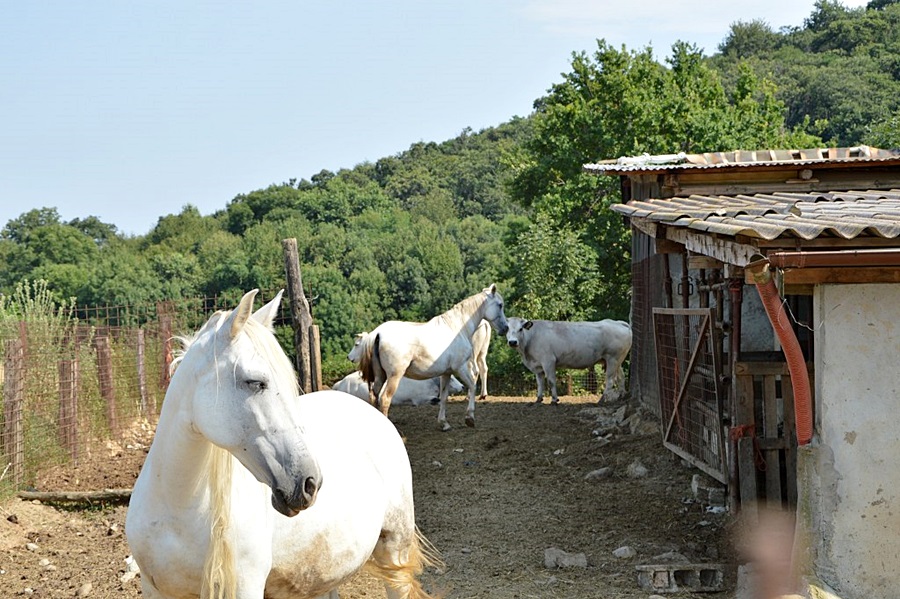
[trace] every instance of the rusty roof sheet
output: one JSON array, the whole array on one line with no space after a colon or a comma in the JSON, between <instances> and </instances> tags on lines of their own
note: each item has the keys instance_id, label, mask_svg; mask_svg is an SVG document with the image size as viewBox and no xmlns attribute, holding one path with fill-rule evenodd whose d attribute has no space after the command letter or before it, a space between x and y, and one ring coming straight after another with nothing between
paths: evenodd
<instances>
[{"instance_id":1,"label":"rusty roof sheet","mask_svg":"<svg viewBox=\"0 0 900 599\"><path fill-rule=\"evenodd\" d=\"M632 218L639 218L665 225L730 236L740 235L770 240L785 236L795 237L808 240L823 236L851 239L861 236L874 236L892 239L900 237L900 190L889 191L791 192L745 195L695 195L662 199L636 200L611 206L613 210Z\"/></svg>"},{"instance_id":2,"label":"rusty roof sheet","mask_svg":"<svg viewBox=\"0 0 900 599\"><path fill-rule=\"evenodd\" d=\"M900 151L864 146L828 148L816 148L797 150L760 150L752 151L738 150L727 152L711 152L699 154L679 154L628 156L583 165L584 170L593 174L604 175L634 174L641 172L657 172L681 170L785 166L796 167L819 165L842 165L862 163L900 162Z\"/></svg>"}]
</instances>

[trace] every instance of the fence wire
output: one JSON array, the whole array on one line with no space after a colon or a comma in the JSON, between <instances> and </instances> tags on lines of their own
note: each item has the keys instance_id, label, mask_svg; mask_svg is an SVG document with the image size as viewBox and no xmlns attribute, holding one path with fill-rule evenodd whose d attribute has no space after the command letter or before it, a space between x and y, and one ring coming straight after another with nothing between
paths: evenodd
<instances>
[{"instance_id":1,"label":"fence wire","mask_svg":"<svg viewBox=\"0 0 900 599\"><path fill-rule=\"evenodd\" d=\"M90 470L102 474L122 447L130 443L148 443L168 386L170 367L178 345L173 337L195 332L215 310L232 308L240 298L222 296L186 299L131 306L73 306L71 317L50 316L0 319L0 480L0 495L34 487L50 473ZM596 394L604 383L603 371L588 370L558 372L560 394ZM489 377L491 395L526 395L535 392L535 377L522 368L520 374ZM279 329L291 326L289 312L284 306L275 324ZM103 491L99 489L78 488L87 491Z\"/></svg>"}]
</instances>

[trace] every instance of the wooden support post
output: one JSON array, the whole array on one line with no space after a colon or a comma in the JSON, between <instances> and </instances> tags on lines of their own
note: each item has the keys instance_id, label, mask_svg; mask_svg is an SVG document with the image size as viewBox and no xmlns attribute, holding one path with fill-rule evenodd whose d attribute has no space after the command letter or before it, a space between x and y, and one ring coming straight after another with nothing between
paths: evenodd
<instances>
[{"instance_id":1,"label":"wooden support post","mask_svg":"<svg viewBox=\"0 0 900 599\"><path fill-rule=\"evenodd\" d=\"M748 523L754 524L758 521L757 500L757 489L755 455L755 443L756 429L753 375L736 375L736 408L734 416L734 425L732 429L732 439L736 445L737 474L739 478L737 482L740 493L740 512Z\"/></svg>"},{"instance_id":2,"label":"wooden support post","mask_svg":"<svg viewBox=\"0 0 900 599\"><path fill-rule=\"evenodd\" d=\"M162 341L162 368L160 374L160 387L164 393L168 388L170 380L170 370L174 358L172 344L172 317L169 303L159 303L157 306L157 313L159 321L159 334Z\"/></svg>"},{"instance_id":3,"label":"wooden support post","mask_svg":"<svg viewBox=\"0 0 900 599\"><path fill-rule=\"evenodd\" d=\"M312 379L312 391L318 391L323 389L321 363L320 334L318 325L314 324L310 328L309 340L310 342L310 367Z\"/></svg>"},{"instance_id":4,"label":"wooden support post","mask_svg":"<svg viewBox=\"0 0 900 599\"><path fill-rule=\"evenodd\" d=\"M110 340L108 336L102 335L97 335L94 340L97 359L97 371L100 394L106 405L106 413L107 421L111 435L117 436L119 432L116 404L116 398Z\"/></svg>"},{"instance_id":5,"label":"wooden support post","mask_svg":"<svg viewBox=\"0 0 900 599\"><path fill-rule=\"evenodd\" d=\"M24 477L24 416L23 412L25 377L25 344L23 338L8 341L5 346L4 399L4 418L2 431L0 431L4 458L0 472L9 467L8 475L14 486L20 486Z\"/></svg>"},{"instance_id":6,"label":"wooden support post","mask_svg":"<svg viewBox=\"0 0 900 599\"><path fill-rule=\"evenodd\" d=\"M309 305L304 293L299 263L299 255L296 238L282 239L283 252L294 337L299 384L302 393L308 393L313 391L309 334L312 321Z\"/></svg>"},{"instance_id":7,"label":"wooden support post","mask_svg":"<svg viewBox=\"0 0 900 599\"><path fill-rule=\"evenodd\" d=\"M138 388L140 399L140 406L141 416L145 417L149 416L149 402L146 381L145 356L145 336L143 327L137 330L137 337L136 341L137 347L137 355L136 360L138 384Z\"/></svg>"},{"instance_id":8,"label":"wooden support post","mask_svg":"<svg viewBox=\"0 0 900 599\"><path fill-rule=\"evenodd\" d=\"M73 359L60 360L58 368L59 372L59 389L60 399L58 421L59 436L61 445L66 448L73 462L77 462L78 456L78 444L77 440L78 424L78 393L80 376L79 371L79 363L76 355Z\"/></svg>"}]
</instances>

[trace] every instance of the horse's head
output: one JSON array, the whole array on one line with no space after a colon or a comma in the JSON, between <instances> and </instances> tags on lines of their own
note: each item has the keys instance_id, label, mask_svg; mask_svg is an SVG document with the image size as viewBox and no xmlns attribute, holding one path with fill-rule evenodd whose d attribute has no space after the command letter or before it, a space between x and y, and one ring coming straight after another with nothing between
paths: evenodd
<instances>
[{"instance_id":1,"label":"horse's head","mask_svg":"<svg viewBox=\"0 0 900 599\"><path fill-rule=\"evenodd\" d=\"M187 377L186 388L193 389L190 407L192 428L212 443L230 452L261 482L271 487L273 507L286 516L292 516L313 504L322 478L318 464L306 444L299 414L297 378L292 365L275 338L271 327L281 300L282 293L254 314L252 308L257 289L243 296L237 308L229 313L215 315L200 331L185 353L174 377Z\"/></svg>"},{"instance_id":2,"label":"horse's head","mask_svg":"<svg viewBox=\"0 0 900 599\"><path fill-rule=\"evenodd\" d=\"M485 296L483 319L488 321L495 330L501 335L506 335L508 328L507 320L504 313L504 305L503 298L497 290L496 285L492 284L491 286L484 289L483 292Z\"/></svg>"},{"instance_id":3,"label":"horse's head","mask_svg":"<svg viewBox=\"0 0 900 599\"><path fill-rule=\"evenodd\" d=\"M363 347L363 342L368 333L369 332L365 332L359 333L355 336L354 345L350 352L348 354L348 359L355 364L359 364L362 357Z\"/></svg>"}]
</instances>

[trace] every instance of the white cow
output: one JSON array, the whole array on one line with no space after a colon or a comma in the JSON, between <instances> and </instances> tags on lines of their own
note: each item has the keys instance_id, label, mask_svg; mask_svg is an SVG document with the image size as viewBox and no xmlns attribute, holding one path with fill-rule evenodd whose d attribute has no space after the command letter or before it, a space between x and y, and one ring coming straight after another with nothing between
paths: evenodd
<instances>
[{"instance_id":1,"label":"white cow","mask_svg":"<svg viewBox=\"0 0 900 599\"><path fill-rule=\"evenodd\" d=\"M440 377L423 380L417 380L404 377L403 376L391 404L411 404L416 406L439 399L440 385ZM371 399L369 385L364 381L359 371L353 371L335 384L332 389L345 392L371 403ZM450 383L450 394L459 394L464 388L457 378L451 376Z\"/></svg>"},{"instance_id":2,"label":"white cow","mask_svg":"<svg viewBox=\"0 0 900 599\"><path fill-rule=\"evenodd\" d=\"M598 363L603 363L606 375L606 384L599 401L607 400L616 401L623 392L616 387L624 383L622 364L630 349L632 342L632 332L629 323L615 320L604 320L596 322L577 322L532 320L513 317L508 319L509 328L507 334L508 345L518 351L525 366L537 376L537 403L543 402L545 375L550 384L553 404L558 402L556 368L584 369L591 368Z\"/></svg>"}]
</instances>

